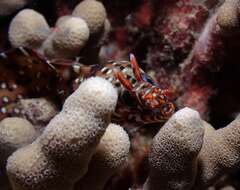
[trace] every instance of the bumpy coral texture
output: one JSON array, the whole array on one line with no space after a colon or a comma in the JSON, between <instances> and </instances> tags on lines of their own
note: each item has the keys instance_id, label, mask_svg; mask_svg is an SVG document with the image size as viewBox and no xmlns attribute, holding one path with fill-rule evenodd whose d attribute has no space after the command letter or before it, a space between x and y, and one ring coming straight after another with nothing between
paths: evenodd
<instances>
[{"instance_id":1,"label":"bumpy coral texture","mask_svg":"<svg viewBox=\"0 0 240 190\"><path fill-rule=\"evenodd\" d=\"M230 33L234 32L239 31L239 11L240 5L239 0L226 0L224 4L222 5L218 11L217 22L219 26L223 29L225 33L232 32Z\"/></svg>"},{"instance_id":2,"label":"bumpy coral texture","mask_svg":"<svg viewBox=\"0 0 240 190\"><path fill-rule=\"evenodd\" d=\"M11 22L9 29L9 40L13 48L14 47L24 46L26 47L33 48L48 58L58 58L71 59L82 54L87 58L87 64L96 64L99 50L99 45L106 37L110 30L111 26L107 18L107 14L104 6L101 2L93 0L84 0L77 5L71 15L71 11L67 14L58 18L56 24L50 29L43 15L31 9L24 9L17 14Z\"/></svg>"},{"instance_id":3,"label":"bumpy coral texture","mask_svg":"<svg viewBox=\"0 0 240 190\"><path fill-rule=\"evenodd\" d=\"M29 0L1 0L0 3L0 16L4 16L9 15L13 13L19 9L23 7L29 2L31 1Z\"/></svg>"},{"instance_id":4,"label":"bumpy coral texture","mask_svg":"<svg viewBox=\"0 0 240 190\"><path fill-rule=\"evenodd\" d=\"M5 163L9 155L11 154L17 149L30 143L34 141L34 140L37 136L37 133L32 124L28 121L24 119L16 117L12 117L10 118L6 118L0 122L0 151L1 153L0 158L1 164Z\"/></svg>"},{"instance_id":5,"label":"bumpy coral texture","mask_svg":"<svg viewBox=\"0 0 240 190\"><path fill-rule=\"evenodd\" d=\"M200 151L202 145L204 130L203 126L203 122L200 118L199 114L195 111L188 108L186 108L179 111L171 117L169 121L163 126L158 133L154 138L149 158L151 169L149 177L147 181L144 186L144 190L159 190L190 189L195 180L197 165L197 156Z\"/></svg>"},{"instance_id":6,"label":"bumpy coral texture","mask_svg":"<svg viewBox=\"0 0 240 190\"><path fill-rule=\"evenodd\" d=\"M87 22L91 34L98 34L103 31L105 21L106 19L106 12L105 8L101 2L94 0L84 0L75 7L72 14L75 16L81 17L83 19Z\"/></svg>"},{"instance_id":7,"label":"bumpy coral texture","mask_svg":"<svg viewBox=\"0 0 240 190\"><path fill-rule=\"evenodd\" d=\"M126 161L129 153L130 143L128 135L120 125L110 124L107 129L98 146L97 147L96 152L93 157L89 165L87 174L75 185L75 190L102 190L107 181Z\"/></svg>"},{"instance_id":8,"label":"bumpy coral texture","mask_svg":"<svg viewBox=\"0 0 240 190\"><path fill-rule=\"evenodd\" d=\"M58 110L54 104L50 101L44 98L34 98L32 99L23 99L18 102L17 107L20 111L21 109L21 116L26 118L37 127L45 126L58 112Z\"/></svg>"},{"instance_id":9,"label":"bumpy coral texture","mask_svg":"<svg viewBox=\"0 0 240 190\"><path fill-rule=\"evenodd\" d=\"M34 190L38 189L45 190L58 190L64 190L71 189L74 183L86 173L88 164L104 132L110 121L110 116L115 108L117 100L117 92L109 82L101 78L97 77L95 78L91 78L82 83L78 89L66 100L61 112L51 120L41 136L32 144L21 149L19 149L8 158L7 170L12 186L14 190Z\"/></svg>"},{"instance_id":10,"label":"bumpy coral texture","mask_svg":"<svg viewBox=\"0 0 240 190\"><path fill-rule=\"evenodd\" d=\"M233 70L231 62L236 62L239 58L231 55L235 54L239 48L239 0L206 0L183 0L163 1L155 0L137 1L142 7L137 8L143 10L144 14L134 14L135 10L129 13L127 9L137 2L111 1L104 1L111 15L112 4L125 4L124 8L117 6L115 13L109 17L114 27L120 23L119 32L113 33L111 37L116 38L114 42L110 42L109 47L106 51L109 55L106 60L122 58L131 51L139 57L141 66L148 71L152 68L153 74L164 87L172 85L177 97L177 104L179 108L186 106L197 109L204 118L212 114L222 113L232 116L233 112L225 111L229 103L222 105L222 101L217 105L208 104L209 98L217 94L216 86L219 80L214 78L220 73L225 73L223 65L230 65L230 70ZM216 130L207 123L201 120L196 112L187 108L176 113L163 127L154 139L149 159L151 172L143 188L153 190L170 189L213 190L221 189L213 187L222 175L233 173L239 169L239 122L238 118L225 128ZM68 101L62 111L47 128L50 136L46 133L34 143L16 152L9 160L9 166L13 163L9 173L14 189L50 189L67 190L72 188L73 183L70 178L75 180L86 172L87 162L92 158L89 165L89 169L85 176L79 181L80 187L86 185L84 182L95 177L91 175L91 168L95 158L99 154L89 153L86 147L96 147L97 141L103 133L104 129L89 135L87 126L83 134L89 137L96 135L97 137L88 144L86 138L83 144L78 143L78 138L82 133L76 129L78 124L73 123L79 119L77 112L82 112L81 106L76 106L74 101ZM93 0L83 0L72 13L85 21L90 29L89 35L99 33L103 28L107 29L107 20L101 3ZM57 57L72 58L78 53L72 53L72 48L68 54L68 49L54 48L54 34L73 16L64 16L58 20L51 36L45 41L44 46L49 49L44 53L52 58ZM90 114L92 105L86 107L82 119L96 122L95 114ZM148 27L138 26L139 16L149 21ZM227 88L222 96L225 101L225 95L235 95L238 90L234 88L233 92ZM128 177L129 183L127 188L135 186L136 182L131 181L132 174L120 173ZM213 7L216 2L222 7L207 8L209 3ZM100 118L108 120L108 116L99 112ZM73 173L77 167L82 169L81 174ZM80 155L82 164L78 165L76 155ZM148 8L154 17L147 19L150 14L145 12ZM64 35L57 41L62 43L63 38L67 39L68 35ZM88 43L83 53L89 53L92 48L87 49ZM117 15L126 15L130 16L113 18ZM18 164L21 160L23 164L28 161L26 166ZM235 189L231 186L226 186L225 189ZM138 177L143 174L135 170L133 174L140 173ZM81 101L81 105L85 102L76 98L76 102ZM82 56L89 63L89 57ZM238 80L233 75L236 85ZM198 124L192 125L196 119ZM69 130L69 136L64 133ZM152 9L152 5L159 5ZM63 47L70 47L68 43ZM104 179L99 186L103 186ZM97 44L94 38L93 45ZM86 160L83 155L88 155ZM152 130L146 127L146 131ZM78 152L80 146L82 152ZM62 0L56 2L67 2ZM123 21L126 25L122 27ZM224 86L226 81L224 75ZM215 97L210 100L215 101ZM20 173L21 177L16 176ZM113 44L117 44L116 48Z\"/></svg>"},{"instance_id":11,"label":"bumpy coral texture","mask_svg":"<svg viewBox=\"0 0 240 190\"><path fill-rule=\"evenodd\" d=\"M58 18L55 24L56 27L61 26L59 25L63 24L63 22L67 21L67 20L72 18L72 16L70 15L64 15L66 16L62 16Z\"/></svg>"},{"instance_id":12,"label":"bumpy coral texture","mask_svg":"<svg viewBox=\"0 0 240 190\"><path fill-rule=\"evenodd\" d=\"M51 34L48 38L43 45L43 50L45 54L49 57L55 57L70 58L76 56L77 56L80 51L84 46L88 40L89 36L89 29L86 23L83 19L75 17L70 17L70 16L65 19L57 23L57 27L56 28Z\"/></svg>"},{"instance_id":13,"label":"bumpy coral texture","mask_svg":"<svg viewBox=\"0 0 240 190\"><path fill-rule=\"evenodd\" d=\"M240 162L239 138L240 136L240 118L238 117L226 127L216 130L209 124L201 119L198 113L188 108L184 108L173 115L154 138L149 158L151 170L147 181L144 186L144 190L160 190L165 189L184 190L188 189L195 190L205 190L212 185L214 185L223 175L227 175L239 170Z\"/></svg>"},{"instance_id":14,"label":"bumpy coral texture","mask_svg":"<svg viewBox=\"0 0 240 190\"><path fill-rule=\"evenodd\" d=\"M196 187L203 189L216 182L223 174L227 174L235 171L240 168L240 150L239 146L240 142L240 119L238 116L234 121L224 128L217 130L210 126L211 125L206 125L206 133L205 131L203 146L199 155L198 160L199 169L197 178Z\"/></svg>"},{"instance_id":15,"label":"bumpy coral texture","mask_svg":"<svg viewBox=\"0 0 240 190\"><path fill-rule=\"evenodd\" d=\"M231 186L227 186L220 189L221 190L237 190L233 187Z\"/></svg>"},{"instance_id":16,"label":"bumpy coral texture","mask_svg":"<svg viewBox=\"0 0 240 190\"><path fill-rule=\"evenodd\" d=\"M29 47L36 48L40 47L43 41L46 39L50 32L50 29L44 17L40 14L33 10L29 9L24 9L17 14L12 21L10 25L9 32L9 39L13 47L25 46Z\"/></svg>"}]
</instances>

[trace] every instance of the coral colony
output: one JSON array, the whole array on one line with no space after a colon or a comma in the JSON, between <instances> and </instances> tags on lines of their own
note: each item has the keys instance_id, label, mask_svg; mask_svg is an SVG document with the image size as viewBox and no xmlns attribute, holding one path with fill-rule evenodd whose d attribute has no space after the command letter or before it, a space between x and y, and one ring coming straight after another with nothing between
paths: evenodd
<instances>
[{"instance_id":1,"label":"coral colony","mask_svg":"<svg viewBox=\"0 0 240 190\"><path fill-rule=\"evenodd\" d=\"M110 0L54 0L50 1L32 0L0 0L0 190L236 190L240 189L240 91L238 87L240 80L239 52L240 44L240 0L136 0L128 1Z\"/></svg>"}]
</instances>

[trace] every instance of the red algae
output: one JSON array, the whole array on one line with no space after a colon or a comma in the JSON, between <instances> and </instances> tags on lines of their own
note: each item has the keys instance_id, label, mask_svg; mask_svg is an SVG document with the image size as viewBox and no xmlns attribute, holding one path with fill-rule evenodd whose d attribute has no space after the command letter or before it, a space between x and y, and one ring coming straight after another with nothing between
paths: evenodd
<instances>
[{"instance_id":1,"label":"red algae","mask_svg":"<svg viewBox=\"0 0 240 190\"><path fill-rule=\"evenodd\" d=\"M153 40L153 44L151 47L149 54L150 60L150 64L152 67L156 67L160 65L164 67L169 66L180 63L187 55L193 46L194 42L198 35L207 18L209 13L205 7L197 4L195 4L188 0L182 1L177 1L173 3L168 3L164 7L164 4L159 3L159 9L157 13L155 13L156 17L153 25L156 35ZM154 56L158 52L159 52L159 56ZM151 58L152 53L154 58Z\"/></svg>"}]
</instances>

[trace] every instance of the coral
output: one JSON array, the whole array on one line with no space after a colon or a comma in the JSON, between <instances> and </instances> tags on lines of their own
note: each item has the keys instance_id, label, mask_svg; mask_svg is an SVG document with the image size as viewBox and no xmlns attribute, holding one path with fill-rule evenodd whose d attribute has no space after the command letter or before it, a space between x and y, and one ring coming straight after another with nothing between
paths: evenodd
<instances>
[{"instance_id":1,"label":"coral","mask_svg":"<svg viewBox=\"0 0 240 190\"><path fill-rule=\"evenodd\" d=\"M8 163L7 167L9 178L10 176L11 185L13 189L44 189L45 186L49 189L58 189L60 190L65 189L69 189L67 182L61 177L54 164L46 157L42 151L39 143L35 142L18 150L8 159ZM54 186L55 188L51 187Z\"/></svg>"},{"instance_id":2,"label":"coral","mask_svg":"<svg viewBox=\"0 0 240 190\"><path fill-rule=\"evenodd\" d=\"M235 188L231 186L228 186L221 188L221 190L235 190Z\"/></svg>"},{"instance_id":3,"label":"coral","mask_svg":"<svg viewBox=\"0 0 240 190\"><path fill-rule=\"evenodd\" d=\"M30 3L30 0L1 0L0 5L0 16L4 16L9 15L13 13L19 9L20 9L25 6L29 1Z\"/></svg>"},{"instance_id":4,"label":"coral","mask_svg":"<svg viewBox=\"0 0 240 190\"><path fill-rule=\"evenodd\" d=\"M63 23L64 22L73 17L71 16L73 15L64 15L66 16L62 16L58 18L55 24L56 28L57 27Z\"/></svg>"},{"instance_id":5,"label":"coral","mask_svg":"<svg viewBox=\"0 0 240 190\"><path fill-rule=\"evenodd\" d=\"M128 156L130 145L129 138L126 132L122 128L122 127L114 124L110 124L107 128L105 133L101 139L99 144L96 149L96 151L88 167L88 171L84 177L80 179L80 180L75 186L75 190L101 190L109 179L126 161Z\"/></svg>"},{"instance_id":6,"label":"coral","mask_svg":"<svg viewBox=\"0 0 240 190\"><path fill-rule=\"evenodd\" d=\"M89 29L86 23L83 19L75 17L69 17L63 21L58 23L57 28L52 32L50 37L48 37L48 38L43 45L43 51L46 56L49 57L71 58L72 57L77 56L80 51L84 46L88 40L89 36Z\"/></svg>"},{"instance_id":7,"label":"coral","mask_svg":"<svg viewBox=\"0 0 240 190\"><path fill-rule=\"evenodd\" d=\"M200 104L207 106L210 98L215 94L215 90L213 84L212 86L213 81L208 77L215 72L219 70L225 62L227 56L226 53L227 50L235 47L234 43L229 44L233 37L237 37L239 31L238 14L238 7L239 1L230 0L224 2L218 10L211 16L203 30L198 39L195 43L190 55L187 58L181 65L181 77L184 82L183 91L187 101L190 95L191 89L208 89L206 90L202 90L199 94L199 98L203 100ZM210 108L198 109L206 119L206 111ZM195 107L196 103L191 105L191 107Z\"/></svg>"},{"instance_id":8,"label":"coral","mask_svg":"<svg viewBox=\"0 0 240 190\"><path fill-rule=\"evenodd\" d=\"M12 47L16 47L23 46L37 49L38 52L49 58L68 58L72 59L80 54L84 54L87 64L95 64L100 61L97 60L99 49L99 44L106 38L111 26L107 18L107 14L104 6L101 2L93 0L84 0L77 5L71 15L71 12L67 15L62 16L58 18L54 26L50 29L44 17L39 13L30 9L25 9L18 13L12 21L9 30L9 37ZM92 42L89 42L89 38L91 38ZM92 62L88 60L93 59Z\"/></svg>"},{"instance_id":9,"label":"coral","mask_svg":"<svg viewBox=\"0 0 240 190\"><path fill-rule=\"evenodd\" d=\"M32 123L36 126L43 126L47 125L50 120L58 113L58 109L56 107L51 101L44 98L34 98L32 99L23 99L18 102L16 106L20 111L20 113L21 117L25 117L26 118Z\"/></svg>"},{"instance_id":10,"label":"coral","mask_svg":"<svg viewBox=\"0 0 240 190\"><path fill-rule=\"evenodd\" d=\"M149 158L151 168L148 180L144 185L144 189L195 189L206 189L217 182L224 175L230 174L237 171L239 168L239 134L239 116L234 121L224 128L216 130L209 124L201 119L198 113L188 108L185 108L175 113L165 125L160 130L154 138Z\"/></svg>"},{"instance_id":11,"label":"coral","mask_svg":"<svg viewBox=\"0 0 240 190\"><path fill-rule=\"evenodd\" d=\"M231 33L239 31L239 25L240 27L238 15L239 15L239 1L237 0L226 0L224 4L219 8L217 18L216 18L218 26L222 29L224 33L229 35Z\"/></svg>"},{"instance_id":12,"label":"coral","mask_svg":"<svg viewBox=\"0 0 240 190\"><path fill-rule=\"evenodd\" d=\"M39 137L30 145L16 151L9 157L7 165L7 170L13 189L19 189L23 190L30 189L66 189L64 190L71 189L72 185L87 172L87 166L106 128L110 121L110 116L115 108L117 100L117 92L110 83L103 79L98 77L94 78L91 78L82 83L78 89L65 101L62 111L52 119L40 137Z\"/></svg>"},{"instance_id":13,"label":"coral","mask_svg":"<svg viewBox=\"0 0 240 190\"><path fill-rule=\"evenodd\" d=\"M100 33L103 30L107 14L105 8L101 2L94 0L84 0L76 6L72 13L74 17L75 16L80 17L86 21L90 30L90 34L92 35L95 34L95 35Z\"/></svg>"},{"instance_id":14,"label":"coral","mask_svg":"<svg viewBox=\"0 0 240 190\"><path fill-rule=\"evenodd\" d=\"M0 185L1 189L5 190L9 190L10 189L10 185L6 174L6 168L5 168L8 157L15 151L18 149L31 143L36 139L39 134L31 123L25 119L20 118L16 117L7 117L0 122L0 172Z\"/></svg>"},{"instance_id":15,"label":"coral","mask_svg":"<svg viewBox=\"0 0 240 190\"><path fill-rule=\"evenodd\" d=\"M33 10L29 9L24 9L17 14L12 21L9 28L9 39L13 47L26 46L26 47L39 48L44 40L46 39L50 32L50 29L44 17L40 14Z\"/></svg>"},{"instance_id":16,"label":"coral","mask_svg":"<svg viewBox=\"0 0 240 190\"><path fill-rule=\"evenodd\" d=\"M30 0L9 1L1 0L0 5L0 46L1 52L20 45L32 48L19 48L0 54L1 69L0 84L0 119L15 116L23 117L29 120L42 135L33 143L17 150L9 159L9 176L14 190L47 189L102 189L106 190L145 189L206 189L211 190L240 189L239 179L238 118L233 121L234 117L240 113L240 91L237 87L240 81L239 50L240 45L239 18L239 0L134 0L130 1L108 0L77 0L35 1L29 4ZM63 106L63 102L85 77L102 76L114 83L116 75L116 66L119 60L126 60L131 52L137 57L140 66L146 74L142 74L145 81L163 89L169 89L173 92L169 100L173 102L178 112L165 123L148 123L159 117L158 110L145 111L144 105L136 105L128 91L121 94L112 120L123 127L130 137L130 153L126 164L123 164L127 153L127 146L117 165L114 161L109 161L102 165L102 160L115 158L121 136L115 135L110 131L112 124L106 129L110 115L101 113L101 105L94 108L100 116L91 113L95 101L100 101L98 96L87 96L74 93ZM35 16L25 16L16 22L19 15L31 9ZM91 104L83 108L84 102L79 96L83 96L91 99ZM47 35L38 35L44 21ZM37 27L32 22L36 15L41 20ZM118 71L128 72L126 65L120 65ZM22 11L14 17L15 11L25 7L31 8ZM22 2L20 6L8 6L14 2ZM92 125L97 119L102 126ZM86 120L91 123L90 127L83 124ZM119 134L126 134L119 126ZM5 171L5 165L1 165L0 171ZM0 190L3 187L0 173ZM93 94L86 87L86 94ZM13 35L19 37L11 37L11 31L16 31ZM149 125L140 126L146 120ZM83 138L83 145L77 140ZM14 21L17 26L12 30ZM44 99L26 99L39 97ZM105 137L114 138L106 141ZM110 168L111 172L103 170ZM214 128L206 122L213 124ZM139 101L142 96L137 96ZM76 168L80 168L77 173Z\"/></svg>"},{"instance_id":17,"label":"coral","mask_svg":"<svg viewBox=\"0 0 240 190\"><path fill-rule=\"evenodd\" d=\"M201 149L203 141L204 130L203 126L203 122L197 112L192 110L188 108L184 108L173 115L169 120L160 130L156 136L154 137L149 158L151 169L148 179L144 186L143 190L151 190L158 189L165 190L178 189L190 189L194 182L196 176L197 164L197 156Z\"/></svg>"},{"instance_id":18,"label":"coral","mask_svg":"<svg viewBox=\"0 0 240 190\"><path fill-rule=\"evenodd\" d=\"M34 128L30 122L24 119L16 117L12 117L10 118L6 118L0 122L0 153L1 151L0 162L2 166L6 161L9 155L10 155L16 150L21 147L31 143L37 137L37 133Z\"/></svg>"},{"instance_id":19,"label":"coral","mask_svg":"<svg viewBox=\"0 0 240 190\"><path fill-rule=\"evenodd\" d=\"M227 126L221 129L216 130L209 125L205 125L205 132L203 146L199 155L198 158L199 171L198 172L196 186L203 189L214 183L224 174L230 173L235 171L239 169L240 162L239 164L240 157L239 152L239 140L240 132L239 128L240 124L239 118L237 118Z\"/></svg>"}]
</instances>

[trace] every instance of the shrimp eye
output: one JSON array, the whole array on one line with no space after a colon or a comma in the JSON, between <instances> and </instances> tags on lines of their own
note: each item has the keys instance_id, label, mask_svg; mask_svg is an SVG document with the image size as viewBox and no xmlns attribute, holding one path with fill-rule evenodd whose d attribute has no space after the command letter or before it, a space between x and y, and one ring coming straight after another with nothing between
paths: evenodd
<instances>
[{"instance_id":1,"label":"shrimp eye","mask_svg":"<svg viewBox=\"0 0 240 190\"><path fill-rule=\"evenodd\" d=\"M149 83L153 85L155 85L155 82L154 84L153 79L144 73L142 73L141 76L144 81Z\"/></svg>"},{"instance_id":2,"label":"shrimp eye","mask_svg":"<svg viewBox=\"0 0 240 190\"><path fill-rule=\"evenodd\" d=\"M167 103L163 105L162 104L161 111L162 115L167 116L167 117L171 115L175 109L175 106L171 103Z\"/></svg>"}]
</instances>

